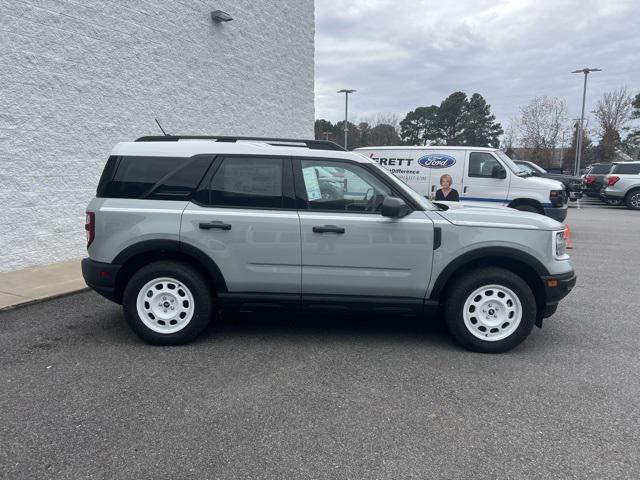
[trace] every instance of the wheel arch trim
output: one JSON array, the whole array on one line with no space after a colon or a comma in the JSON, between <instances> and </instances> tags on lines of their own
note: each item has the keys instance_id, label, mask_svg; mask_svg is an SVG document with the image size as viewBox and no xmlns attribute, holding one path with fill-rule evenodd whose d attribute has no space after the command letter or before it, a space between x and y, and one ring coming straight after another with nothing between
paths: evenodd
<instances>
[{"instance_id":1,"label":"wheel arch trim","mask_svg":"<svg viewBox=\"0 0 640 480\"><path fill-rule=\"evenodd\" d=\"M189 244L175 240L161 239L155 239L153 240L147 240L133 244L126 248L115 257L112 263L123 266L137 257L147 254L167 254L176 253L180 255L188 257L201 267L208 273L216 288L220 292L226 292L228 287L220 269L213 259L201 250Z\"/></svg>"},{"instance_id":2,"label":"wheel arch trim","mask_svg":"<svg viewBox=\"0 0 640 480\"><path fill-rule=\"evenodd\" d=\"M514 248L506 247L484 247L467 252L450 262L439 274L430 292L428 299L438 301L444 293L444 287L450 279L464 267L476 261L488 258L496 258L515 261L524 264L535 272L540 277L551 275L546 267L537 259L531 255Z\"/></svg>"}]
</instances>

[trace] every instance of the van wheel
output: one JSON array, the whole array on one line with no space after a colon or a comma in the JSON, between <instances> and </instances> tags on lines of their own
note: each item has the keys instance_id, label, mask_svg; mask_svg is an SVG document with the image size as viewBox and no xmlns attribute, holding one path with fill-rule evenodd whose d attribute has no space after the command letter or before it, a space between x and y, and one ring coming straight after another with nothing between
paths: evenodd
<instances>
[{"instance_id":1,"label":"van wheel","mask_svg":"<svg viewBox=\"0 0 640 480\"><path fill-rule=\"evenodd\" d=\"M636 210L640 209L640 189L630 191L625 198L625 203L628 208Z\"/></svg>"},{"instance_id":2,"label":"van wheel","mask_svg":"<svg viewBox=\"0 0 640 480\"><path fill-rule=\"evenodd\" d=\"M200 273L188 265L175 261L161 261L147 265L135 273L128 282L123 295L123 306L125 317L129 325L136 334L148 343L159 345L175 345L187 343L196 338L210 322L213 311L211 289Z\"/></svg>"},{"instance_id":3,"label":"van wheel","mask_svg":"<svg viewBox=\"0 0 640 480\"><path fill-rule=\"evenodd\" d=\"M530 205L518 205L514 207L515 209L520 211L536 213L540 214L540 210L535 207Z\"/></svg>"},{"instance_id":4,"label":"van wheel","mask_svg":"<svg viewBox=\"0 0 640 480\"><path fill-rule=\"evenodd\" d=\"M458 342L468 349L479 352L498 353L510 350L525 340L534 326L537 310L535 298L530 288L522 278L507 270L499 268L487 268L474 271L461 278L454 286L455 290L447 297L445 308L445 316L448 329Z\"/></svg>"}]
</instances>

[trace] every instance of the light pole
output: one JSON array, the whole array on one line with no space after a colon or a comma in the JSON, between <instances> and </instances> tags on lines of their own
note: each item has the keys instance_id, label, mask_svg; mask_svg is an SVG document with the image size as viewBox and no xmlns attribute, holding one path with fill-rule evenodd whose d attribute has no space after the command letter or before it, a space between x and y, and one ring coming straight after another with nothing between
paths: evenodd
<instances>
[{"instance_id":1,"label":"light pole","mask_svg":"<svg viewBox=\"0 0 640 480\"><path fill-rule=\"evenodd\" d=\"M344 135L344 149L348 149L347 142L348 144L347 134L348 136L348 95L357 91L353 89L343 89L338 91L338 93L345 93L345 112Z\"/></svg>"},{"instance_id":2,"label":"light pole","mask_svg":"<svg viewBox=\"0 0 640 480\"><path fill-rule=\"evenodd\" d=\"M582 143L583 131L584 115L586 94L587 78L589 73L594 72L602 71L601 69L593 68L586 68L570 72L573 73L584 73L584 82L582 104L582 109L580 123L575 161L574 175L577 175L580 166L581 156Z\"/></svg>"}]
</instances>

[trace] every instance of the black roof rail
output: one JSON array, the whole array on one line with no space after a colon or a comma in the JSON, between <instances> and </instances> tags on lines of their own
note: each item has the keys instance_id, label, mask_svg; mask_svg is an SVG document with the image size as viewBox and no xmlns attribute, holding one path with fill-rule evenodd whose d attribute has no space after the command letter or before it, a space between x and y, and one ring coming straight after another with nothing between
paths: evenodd
<instances>
[{"instance_id":1,"label":"black roof rail","mask_svg":"<svg viewBox=\"0 0 640 480\"><path fill-rule=\"evenodd\" d=\"M264 142L276 146L289 146L294 147L303 145L310 149L327 150L334 150L345 151L344 148L333 142L326 140L286 139L288 138L254 137L226 136L200 136L165 135L161 136L144 136L134 140L137 142L164 142L184 140L215 140L219 142L256 141Z\"/></svg>"}]
</instances>

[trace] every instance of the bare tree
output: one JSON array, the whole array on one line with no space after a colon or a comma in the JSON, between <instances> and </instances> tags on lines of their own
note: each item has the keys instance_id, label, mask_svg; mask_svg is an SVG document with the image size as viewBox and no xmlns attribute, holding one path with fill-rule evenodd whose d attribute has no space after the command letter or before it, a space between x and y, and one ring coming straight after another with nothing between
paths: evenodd
<instances>
[{"instance_id":1,"label":"bare tree","mask_svg":"<svg viewBox=\"0 0 640 480\"><path fill-rule=\"evenodd\" d=\"M507 155L512 156L518 139L518 120L514 118L510 122L506 128L503 135L501 143L501 147Z\"/></svg>"},{"instance_id":2,"label":"bare tree","mask_svg":"<svg viewBox=\"0 0 640 480\"><path fill-rule=\"evenodd\" d=\"M621 139L620 133L623 127L628 123L632 116L633 108L633 97L626 87L622 87L611 92L606 92L598 102L593 113L597 121L600 138L600 143L599 147L601 160L613 160L616 148L620 145Z\"/></svg>"},{"instance_id":3,"label":"bare tree","mask_svg":"<svg viewBox=\"0 0 640 480\"><path fill-rule=\"evenodd\" d=\"M529 151L529 159L546 167L550 167L553 163L557 148L569 128L566 102L561 99L544 96L535 96L526 106L521 107L520 116L517 123L519 132L519 143Z\"/></svg>"}]
</instances>

